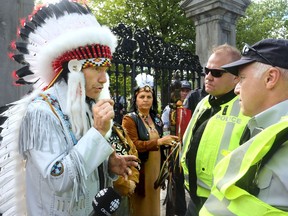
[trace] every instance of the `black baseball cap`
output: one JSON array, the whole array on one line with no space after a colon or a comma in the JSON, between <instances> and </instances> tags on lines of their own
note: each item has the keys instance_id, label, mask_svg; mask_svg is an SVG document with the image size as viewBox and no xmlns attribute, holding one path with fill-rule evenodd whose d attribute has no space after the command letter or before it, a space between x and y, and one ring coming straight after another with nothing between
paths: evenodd
<instances>
[{"instance_id":1,"label":"black baseball cap","mask_svg":"<svg viewBox=\"0 0 288 216\"><path fill-rule=\"evenodd\" d=\"M191 84L189 81L185 80L184 80L182 81L181 82L181 89L190 89L191 90L192 89Z\"/></svg>"},{"instance_id":2,"label":"black baseball cap","mask_svg":"<svg viewBox=\"0 0 288 216\"><path fill-rule=\"evenodd\" d=\"M277 66L283 68L288 69L288 40L284 39L265 39L258 42L251 46L247 44L243 47L241 59L231 63L222 66L222 68L235 75L238 75L238 71L239 67L249 64L253 62L259 62L273 66Z\"/></svg>"}]
</instances>

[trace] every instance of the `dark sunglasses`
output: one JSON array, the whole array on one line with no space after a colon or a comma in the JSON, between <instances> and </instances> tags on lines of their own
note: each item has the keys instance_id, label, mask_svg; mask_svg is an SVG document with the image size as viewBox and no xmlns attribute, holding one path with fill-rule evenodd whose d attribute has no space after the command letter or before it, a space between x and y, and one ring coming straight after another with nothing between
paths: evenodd
<instances>
[{"instance_id":1,"label":"dark sunglasses","mask_svg":"<svg viewBox=\"0 0 288 216\"><path fill-rule=\"evenodd\" d=\"M242 50L242 54L243 56L247 55L249 51L251 51L255 53L264 60L270 65L272 65L274 68L275 66L273 63L260 53L254 48L247 44L245 44Z\"/></svg>"},{"instance_id":2,"label":"dark sunglasses","mask_svg":"<svg viewBox=\"0 0 288 216\"><path fill-rule=\"evenodd\" d=\"M212 76L218 78L222 76L224 72L225 73L228 72L222 69L211 69L206 67L205 66L204 71L207 76L209 73L210 72Z\"/></svg>"}]
</instances>

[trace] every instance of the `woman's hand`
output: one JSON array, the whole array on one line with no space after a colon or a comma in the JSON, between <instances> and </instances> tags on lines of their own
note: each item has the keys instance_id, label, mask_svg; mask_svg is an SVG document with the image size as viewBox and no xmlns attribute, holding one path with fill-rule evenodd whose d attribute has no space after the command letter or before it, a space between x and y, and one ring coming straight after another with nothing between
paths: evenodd
<instances>
[{"instance_id":1,"label":"woman's hand","mask_svg":"<svg viewBox=\"0 0 288 216\"><path fill-rule=\"evenodd\" d=\"M130 180L129 181L129 193L131 196L134 192L136 187L136 183L134 181Z\"/></svg>"},{"instance_id":2,"label":"woman's hand","mask_svg":"<svg viewBox=\"0 0 288 216\"><path fill-rule=\"evenodd\" d=\"M179 141L179 137L174 135L167 135L163 137L158 139L157 141L157 145L159 146L164 145L175 146L178 141Z\"/></svg>"}]
</instances>

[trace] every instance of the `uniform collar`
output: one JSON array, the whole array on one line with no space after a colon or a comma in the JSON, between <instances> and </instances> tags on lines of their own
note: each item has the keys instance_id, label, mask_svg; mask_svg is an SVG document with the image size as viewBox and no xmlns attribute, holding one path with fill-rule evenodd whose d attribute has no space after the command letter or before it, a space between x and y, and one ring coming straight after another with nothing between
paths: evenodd
<instances>
[{"instance_id":1,"label":"uniform collar","mask_svg":"<svg viewBox=\"0 0 288 216\"><path fill-rule=\"evenodd\" d=\"M209 95L209 102L212 107L219 106L228 102L232 100L236 95L234 92L234 89L231 90L231 91L218 98L213 97L215 96Z\"/></svg>"},{"instance_id":2,"label":"uniform collar","mask_svg":"<svg viewBox=\"0 0 288 216\"><path fill-rule=\"evenodd\" d=\"M273 124L277 123L281 118L282 117L288 114L287 110L288 104L288 100L286 100L284 101L279 103L260 113L251 118L248 123L248 126L251 132L252 131L256 128L256 129L259 128L264 129L268 127Z\"/></svg>"}]
</instances>

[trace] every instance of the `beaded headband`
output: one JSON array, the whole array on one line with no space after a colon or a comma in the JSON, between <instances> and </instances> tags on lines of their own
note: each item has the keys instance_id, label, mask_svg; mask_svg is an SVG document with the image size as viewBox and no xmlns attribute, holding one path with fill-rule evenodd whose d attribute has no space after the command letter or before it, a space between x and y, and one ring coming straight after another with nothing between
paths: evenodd
<instances>
[{"instance_id":1,"label":"beaded headband","mask_svg":"<svg viewBox=\"0 0 288 216\"><path fill-rule=\"evenodd\" d=\"M137 84L137 92L136 92L137 94L142 91L151 92L153 92L154 80L152 75L144 73L140 73L142 74L138 74L135 79Z\"/></svg>"},{"instance_id":2,"label":"beaded headband","mask_svg":"<svg viewBox=\"0 0 288 216\"><path fill-rule=\"evenodd\" d=\"M149 86L145 86L143 87L138 89L136 93L136 95L140 93L141 92L149 92L153 93L153 89Z\"/></svg>"},{"instance_id":3,"label":"beaded headband","mask_svg":"<svg viewBox=\"0 0 288 216\"><path fill-rule=\"evenodd\" d=\"M80 60L83 69L90 67L97 67L95 66L102 67L110 67L111 65L111 60L107 58L89 58L91 59Z\"/></svg>"}]
</instances>

